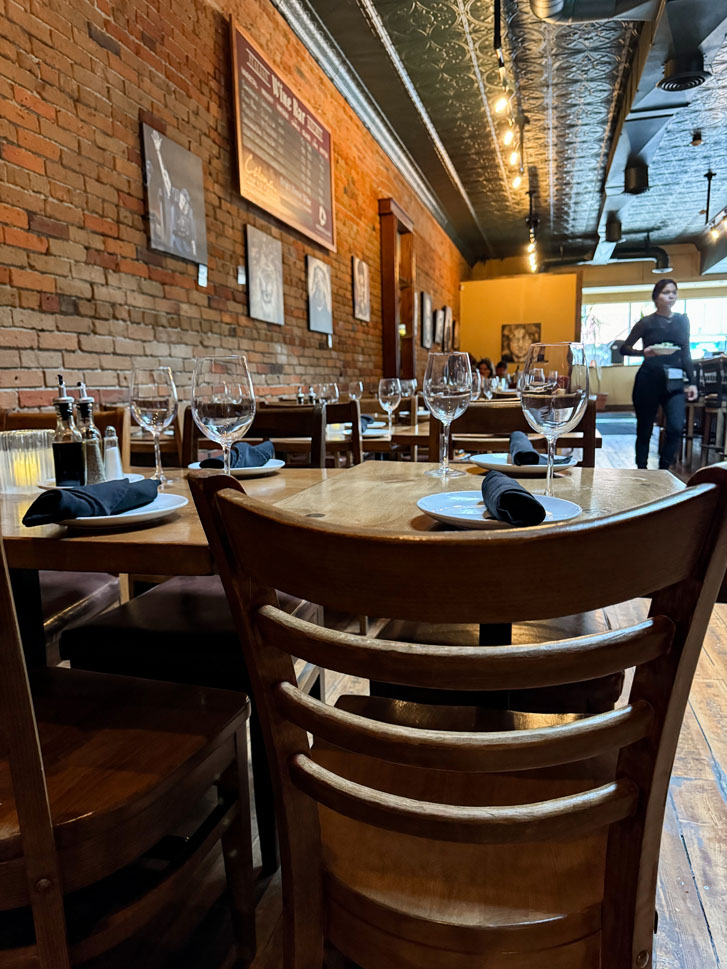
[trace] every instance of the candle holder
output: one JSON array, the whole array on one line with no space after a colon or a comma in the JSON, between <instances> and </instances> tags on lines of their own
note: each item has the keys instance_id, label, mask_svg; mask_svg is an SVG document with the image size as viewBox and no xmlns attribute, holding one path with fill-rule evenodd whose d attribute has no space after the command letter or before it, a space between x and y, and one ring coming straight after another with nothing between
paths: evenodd
<instances>
[{"instance_id":1,"label":"candle holder","mask_svg":"<svg viewBox=\"0 0 727 969\"><path fill-rule=\"evenodd\" d=\"M26 494L35 492L39 482L54 478L54 468L52 451L53 431L49 429L39 430L17 430L0 432L0 494Z\"/></svg>"}]
</instances>

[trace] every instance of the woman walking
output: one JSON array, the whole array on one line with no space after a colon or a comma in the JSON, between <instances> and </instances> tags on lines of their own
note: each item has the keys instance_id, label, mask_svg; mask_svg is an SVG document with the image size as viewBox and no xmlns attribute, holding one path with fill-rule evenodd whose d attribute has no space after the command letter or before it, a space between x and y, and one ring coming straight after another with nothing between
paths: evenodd
<instances>
[{"instance_id":1,"label":"woman walking","mask_svg":"<svg viewBox=\"0 0 727 969\"><path fill-rule=\"evenodd\" d=\"M677 283L671 279L662 279L653 287L652 296L656 311L638 321L621 347L621 355L644 356L644 361L636 375L632 397L637 418L636 463L638 468L647 468L649 445L658 407L662 407L666 420L666 431L659 459L659 468L668 469L676 459L685 422L685 376L687 385L686 398L692 401L698 397L689 347L689 321L686 315L672 312L677 298ZM635 350L634 345L641 338L643 350ZM668 344L674 349L670 353Z\"/></svg>"}]
</instances>

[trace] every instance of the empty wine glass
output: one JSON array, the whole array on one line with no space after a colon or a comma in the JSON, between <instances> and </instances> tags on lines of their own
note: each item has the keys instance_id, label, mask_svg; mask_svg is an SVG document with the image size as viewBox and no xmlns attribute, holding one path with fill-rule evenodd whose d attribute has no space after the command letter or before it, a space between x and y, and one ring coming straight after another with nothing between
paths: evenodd
<instances>
[{"instance_id":1,"label":"empty wine glass","mask_svg":"<svg viewBox=\"0 0 727 969\"><path fill-rule=\"evenodd\" d=\"M544 344L532 344L529 350L521 380L521 403L526 420L533 429L545 436L548 448L548 458L545 496L552 496L553 468L557 436L573 429L580 421L586 408L588 399L588 370L583 343L566 343Z\"/></svg>"},{"instance_id":2,"label":"empty wine glass","mask_svg":"<svg viewBox=\"0 0 727 969\"><path fill-rule=\"evenodd\" d=\"M162 468L160 445L160 435L173 421L177 412L178 400L176 386L170 367L157 368L139 368L132 371L130 382L130 404L131 414L139 425L151 432L154 441L155 467L154 477L160 481L160 488L169 483L172 479L165 475Z\"/></svg>"},{"instance_id":3,"label":"empty wine glass","mask_svg":"<svg viewBox=\"0 0 727 969\"><path fill-rule=\"evenodd\" d=\"M399 378L383 378L379 381L378 388L378 399L381 406L388 416L388 431L390 437L392 434L392 414L401 401L401 386Z\"/></svg>"},{"instance_id":4,"label":"empty wine glass","mask_svg":"<svg viewBox=\"0 0 727 969\"><path fill-rule=\"evenodd\" d=\"M403 399L411 398L416 393L417 383L416 377L409 379L400 379L401 389L401 394Z\"/></svg>"},{"instance_id":5,"label":"empty wine glass","mask_svg":"<svg viewBox=\"0 0 727 969\"><path fill-rule=\"evenodd\" d=\"M195 422L205 436L220 445L223 451L224 473L230 474L230 455L232 444L243 438L254 418L256 406L253 386L245 357L240 355L233 356L205 357L198 358L195 365L192 404L192 415Z\"/></svg>"},{"instance_id":6,"label":"empty wine glass","mask_svg":"<svg viewBox=\"0 0 727 969\"><path fill-rule=\"evenodd\" d=\"M429 353L423 386L424 400L431 414L441 422L443 426L440 442L440 466L425 473L442 477L460 476L466 472L451 469L449 465L449 436L451 423L465 412L469 405L472 385L472 373L468 354L463 352Z\"/></svg>"},{"instance_id":7,"label":"empty wine glass","mask_svg":"<svg viewBox=\"0 0 727 969\"><path fill-rule=\"evenodd\" d=\"M485 399L490 400L492 399L494 390L498 382L498 378L488 378L485 377L481 378L482 388L482 395Z\"/></svg>"},{"instance_id":8,"label":"empty wine glass","mask_svg":"<svg viewBox=\"0 0 727 969\"><path fill-rule=\"evenodd\" d=\"M482 378L478 370L472 370L472 386L470 398L473 403L479 399L481 390Z\"/></svg>"},{"instance_id":9,"label":"empty wine glass","mask_svg":"<svg viewBox=\"0 0 727 969\"><path fill-rule=\"evenodd\" d=\"M362 380L358 380L356 381L351 381L348 386L348 396L351 401L356 401L362 398L364 389Z\"/></svg>"}]
</instances>

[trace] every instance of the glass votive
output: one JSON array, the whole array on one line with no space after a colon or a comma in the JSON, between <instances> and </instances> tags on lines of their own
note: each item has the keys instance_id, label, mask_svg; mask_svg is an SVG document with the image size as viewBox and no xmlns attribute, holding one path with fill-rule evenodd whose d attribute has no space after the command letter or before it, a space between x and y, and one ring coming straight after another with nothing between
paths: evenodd
<instances>
[{"instance_id":1,"label":"glass votive","mask_svg":"<svg viewBox=\"0 0 727 969\"><path fill-rule=\"evenodd\" d=\"M0 493L9 494L25 494L35 492L39 483L54 478L54 469L52 447L54 432L48 428L39 430L17 430L0 432Z\"/></svg>"}]
</instances>

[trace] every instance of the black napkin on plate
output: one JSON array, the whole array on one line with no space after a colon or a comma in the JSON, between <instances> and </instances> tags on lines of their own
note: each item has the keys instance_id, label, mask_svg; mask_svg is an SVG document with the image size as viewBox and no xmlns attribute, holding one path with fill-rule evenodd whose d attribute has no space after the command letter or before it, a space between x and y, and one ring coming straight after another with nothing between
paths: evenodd
<instances>
[{"instance_id":1,"label":"black napkin on plate","mask_svg":"<svg viewBox=\"0 0 727 969\"><path fill-rule=\"evenodd\" d=\"M235 469L260 467L275 457L274 445L269 441L264 441L260 444L254 445L242 441L232 445L230 459L230 467ZM224 468L223 457L207 458L199 463L201 468Z\"/></svg>"},{"instance_id":2,"label":"black napkin on plate","mask_svg":"<svg viewBox=\"0 0 727 969\"><path fill-rule=\"evenodd\" d=\"M145 479L131 484L127 477L92 485L62 489L51 489L43 492L30 506L23 517L23 525L30 526L48 524L75 518L103 516L116 514L149 504L156 498L159 485L158 479Z\"/></svg>"},{"instance_id":3,"label":"black napkin on plate","mask_svg":"<svg viewBox=\"0 0 727 969\"><path fill-rule=\"evenodd\" d=\"M525 433L521 431L513 431L510 436L509 450L511 461L515 466L522 466L547 465L547 456L536 450ZM554 465L570 463L570 456L555 456Z\"/></svg>"},{"instance_id":4,"label":"black napkin on plate","mask_svg":"<svg viewBox=\"0 0 727 969\"><path fill-rule=\"evenodd\" d=\"M540 524L545 518L545 508L536 498L514 479L498 471L489 471L482 482L482 495L488 512L495 518L515 526L531 526Z\"/></svg>"},{"instance_id":5,"label":"black napkin on plate","mask_svg":"<svg viewBox=\"0 0 727 969\"><path fill-rule=\"evenodd\" d=\"M360 424L361 432L364 433L375 420L373 416L365 414L360 414Z\"/></svg>"}]
</instances>

